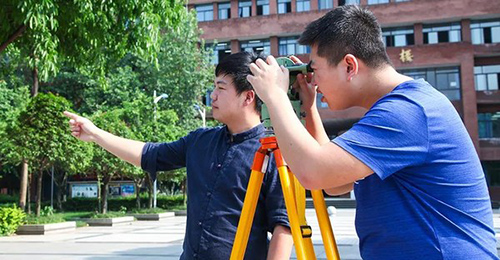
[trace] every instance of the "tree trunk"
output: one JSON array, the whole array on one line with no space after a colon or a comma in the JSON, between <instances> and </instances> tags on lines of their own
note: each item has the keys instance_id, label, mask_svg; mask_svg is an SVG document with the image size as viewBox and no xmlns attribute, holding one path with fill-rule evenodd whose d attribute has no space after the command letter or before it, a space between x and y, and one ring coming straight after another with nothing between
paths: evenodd
<instances>
[{"instance_id":1,"label":"tree trunk","mask_svg":"<svg viewBox=\"0 0 500 260\"><path fill-rule=\"evenodd\" d=\"M135 184L136 198L136 208L139 210L141 208L140 197L140 184L141 180L134 179Z\"/></svg>"},{"instance_id":2,"label":"tree trunk","mask_svg":"<svg viewBox=\"0 0 500 260\"><path fill-rule=\"evenodd\" d=\"M62 173L62 178L56 178L56 175L55 178L55 183L58 189L57 188L56 195L56 205L57 209L61 211L63 210L62 205L63 199L63 195L67 193L67 173L65 172Z\"/></svg>"},{"instance_id":3,"label":"tree trunk","mask_svg":"<svg viewBox=\"0 0 500 260\"><path fill-rule=\"evenodd\" d=\"M108 176L105 176L101 185L101 191L102 205L101 212L102 214L106 214L108 209L108 203L107 199L108 195L109 183L111 179L111 176L107 175Z\"/></svg>"},{"instance_id":4,"label":"tree trunk","mask_svg":"<svg viewBox=\"0 0 500 260\"><path fill-rule=\"evenodd\" d=\"M36 207L36 211L35 213L37 217L40 217L41 208L42 184L43 176L43 172L41 169L37 177L37 184Z\"/></svg>"},{"instance_id":5,"label":"tree trunk","mask_svg":"<svg viewBox=\"0 0 500 260\"><path fill-rule=\"evenodd\" d=\"M28 178L29 174L28 173L29 166L27 160L23 160L22 164L23 164L22 168L20 184L20 207L24 209L27 199L28 210L28 214L32 213L31 212L30 197L30 193L29 189L30 183L29 183L31 178ZM31 91L31 97L35 97L38 93L39 84L38 77L38 71L36 67L33 70L33 83ZM25 28L25 25L23 30L22 28L23 32ZM0 49L1 53L2 49Z\"/></svg>"},{"instance_id":6,"label":"tree trunk","mask_svg":"<svg viewBox=\"0 0 500 260\"><path fill-rule=\"evenodd\" d=\"M38 76L38 72L37 67L34 67L33 72L33 85L31 91L31 96L34 97L38 94L39 84Z\"/></svg>"},{"instance_id":7,"label":"tree trunk","mask_svg":"<svg viewBox=\"0 0 500 260\"><path fill-rule=\"evenodd\" d=\"M187 203L187 195L186 197L187 191L187 177L182 181L181 188L183 196L183 202L185 206Z\"/></svg>"},{"instance_id":8,"label":"tree trunk","mask_svg":"<svg viewBox=\"0 0 500 260\"><path fill-rule=\"evenodd\" d=\"M24 212L26 208L27 184L28 180L28 164L26 160L23 160L22 164L22 168L20 178L20 187L19 202L19 206Z\"/></svg>"},{"instance_id":9,"label":"tree trunk","mask_svg":"<svg viewBox=\"0 0 500 260\"><path fill-rule=\"evenodd\" d=\"M153 208L153 184L152 180L149 175L150 174L146 174L146 180L148 187L148 208Z\"/></svg>"},{"instance_id":10,"label":"tree trunk","mask_svg":"<svg viewBox=\"0 0 500 260\"><path fill-rule=\"evenodd\" d=\"M32 178L32 174L29 174L28 172L27 192L27 213L30 214L31 214L31 196Z\"/></svg>"}]
</instances>

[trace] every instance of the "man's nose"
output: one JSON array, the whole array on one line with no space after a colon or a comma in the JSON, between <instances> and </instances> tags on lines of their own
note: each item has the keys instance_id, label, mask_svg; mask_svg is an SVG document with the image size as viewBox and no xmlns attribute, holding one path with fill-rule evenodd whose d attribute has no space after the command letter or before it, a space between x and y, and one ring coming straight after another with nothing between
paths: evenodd
<instances>
[{"instance_id":1,"label":"man's nose","mask_svg":"<svg viewBox=\"0 0 500 260\"><path fill-rule=\"evenodd\" d=\"M313 86L317 85L316 78L315 74L313 73L311 73L311 81L310 82Z\"/></svg>"}]
</instances>

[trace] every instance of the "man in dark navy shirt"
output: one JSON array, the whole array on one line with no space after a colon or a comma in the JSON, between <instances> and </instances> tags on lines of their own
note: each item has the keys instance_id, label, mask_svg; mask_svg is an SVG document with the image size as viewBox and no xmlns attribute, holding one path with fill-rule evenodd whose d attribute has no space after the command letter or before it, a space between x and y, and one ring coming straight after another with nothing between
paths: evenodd
<instances>
[{"instance_id":1,"label":"man in dark navy shirt","mask_svg":"<svg viewBox=\"0 0 500 260\"><path fill-rule=\"evenodd\" d=\"M260 121L260 108L261 102L246 79L250 72L248 65L260 57L254 53L241 52L226 57L216 68L215 87L211 95L214 118L226 126L220 127L199 129L174 142L168 143L146 143L120 138L97 128L88 119L66 112L67 116L71 118L70 122L72 134L83 141L93 141L117 156L135 165L140 166L155 178L157 171L163 171L186 167L188 182L187 226L181 259L229 259L249 180L254 154L260 146L259 139L264 136L264 128ZM293 243L291 235L280 183L274 160L271 161L264 178L244 259L289 259ZM268 231L273 234L269 244L267 237Z\"/></svg>"}]
</instances>

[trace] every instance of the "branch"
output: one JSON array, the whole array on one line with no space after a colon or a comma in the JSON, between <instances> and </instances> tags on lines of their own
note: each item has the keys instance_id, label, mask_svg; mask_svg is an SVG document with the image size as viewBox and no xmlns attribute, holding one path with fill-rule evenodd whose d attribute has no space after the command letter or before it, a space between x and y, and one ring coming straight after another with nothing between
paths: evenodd
<instances>
[{"instance_id":1,"label":"branch","mask_svg":"<svg viewBox=\"0 0 500 260\"><path fill-rule=\"evenodd\" d=\"M26 25L22 24L12 35L11 34L5 42L0 45L0 53L1 53L6 49L8 45L14 41L19 37L20 37L22 33L26 30Z\"/></svg>"}]
</instances>

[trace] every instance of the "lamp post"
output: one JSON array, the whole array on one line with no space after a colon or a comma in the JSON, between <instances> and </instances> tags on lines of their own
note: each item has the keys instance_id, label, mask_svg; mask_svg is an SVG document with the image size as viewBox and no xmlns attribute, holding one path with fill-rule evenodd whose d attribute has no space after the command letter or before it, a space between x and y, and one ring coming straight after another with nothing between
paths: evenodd
<instances>
[{"instance_id":1,"label":"lamp post","mask_svg":"<svg viewBox=\"0 0 500 260\"><path fill-rule=\"evenodd\" d=\"M204 107L200 107L199 105L195 104L194 107L200 115L202 119L202 125L205 129L206 125L206 111Z\"/></svg>"},{"instance_id":2,"label":"lamp post","mask_svg":"<svg viewBox=\"0 0 500 260\"><path fill-rule=\"evenodd\" d=\"M157 114L157 103L163 98L168 98L168 94L161 94L161 95L157 97L156 95L156 91L155 89L153 94L154 112L154 134L156 134ZM157 204L157 179L156 177L153 183L153 208L156 208Z\"/></svg>"}]
</instances>

